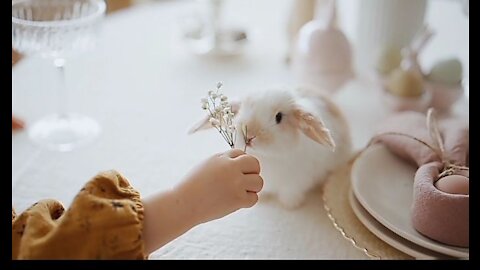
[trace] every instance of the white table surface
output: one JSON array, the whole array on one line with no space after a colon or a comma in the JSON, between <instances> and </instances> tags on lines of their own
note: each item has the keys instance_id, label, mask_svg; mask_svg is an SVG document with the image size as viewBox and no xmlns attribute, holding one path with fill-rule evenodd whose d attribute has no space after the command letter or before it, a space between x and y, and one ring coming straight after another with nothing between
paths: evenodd
<instances>
[{"instance_id":1,"label":"white table surface","mask_svg":"<svg viewBox=\"0 0 480 270\"><path fill-rule=\"evenodd\" d=\"M224 91L229 97L239 96L248 91L279 84L296 85L288 67L284 65L284 29L289 0L246 0L230 2L227 6L227 17L251 30L252 40L244 56L240 58L219 60L195 57L184 47L180 39L178 22L194 5L189 1L159 3L138 6L112 15L106 19L97 50L89 55L70 60L67 72L68 83L71 90L71 108L77 112L87 114L98 120L103 128L101 136L91 145L66 153L51 152L32 145L24 131L12 134L12 203L19 213L38 200L45 198L55 198L68 205L84 183L99 171L113 169L121 171L144 196L175 185L188 170L201 160L216 152L226 150L226 143L215 132L207 131L189 137L185 131L202 116L199 99L220 80L224 83ZM262 201L251 209L244 209L222 219L198 226L152 254L150 259L181 258L335 258L362 259L367 257L341 237L328 220L318 192L311 194L303 207L294 211L285 210L274 201ZM54 92L56 76L54 68L43 59L25 58L12 69L13 112L29 124L47 113L55 110ZM390 113L377 96L378 87L360 76L334 96L349 118L356 149L364 146L372 134L371 127ZM468 101L464 98L455 105L453 112L468 121ZM449 48L468 58L468 37ZM453 3L440 1L431 7L444 14L452 7ZM440 37L447 35L437 28ZM439 53L446 47L438 46Z\"/></svg>"}]
</instances>

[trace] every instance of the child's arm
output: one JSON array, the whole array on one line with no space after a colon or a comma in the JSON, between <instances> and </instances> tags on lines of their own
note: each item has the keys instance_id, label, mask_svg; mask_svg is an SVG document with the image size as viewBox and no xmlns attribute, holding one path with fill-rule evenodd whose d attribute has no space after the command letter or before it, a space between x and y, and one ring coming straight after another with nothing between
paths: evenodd
<instances>
[{"instance_id":1,"label":"child's arm","mask_svg":"<svg viewBox=\"0 0 480 270\"><path fill-rule=\"evenodd\" d=\"M149 254L199 224L223 217L239 209L254 206L258 200L257 192L263 188L263 179L259 176L260 168L258 160L238 149L234 149L211 157L199 165L189 173L180 185L169 191L158 194L144 200L144 223L143 236L145 247L145 252Z\"/></svg>"},{"instance_id":2,"label":"child's arm","mask_svg":"<svg viewBox=\"0 0 480 270\"><path fill-rule=\"evenodd\" d=\"M14 130L23 129L24 127L24 122L18 118L17 118L12 115L12 130Z\"/></svg>"},{"instance_id":3,"label":"child's arm","mask_svg":"<svg viewBox=\"0 0 480 270\"><path fill-rule=\"evenodd\" d=\"M38 202L16 216L12 208L12 259L145 259L148 254L184 233L198 224L222 217L243 207L249 207L255 204L258 198L256 193L262 188L263 181L259 175L259 165L257 160L239 150L232 150L212 157L198 166L187 176L181 184L170 191L159 194L143 200L138 191L133 188L125 177L115 170L101 172L88 181L75 197L67 210L59 201L46 199Z\"/></svg>"}]
</instances>

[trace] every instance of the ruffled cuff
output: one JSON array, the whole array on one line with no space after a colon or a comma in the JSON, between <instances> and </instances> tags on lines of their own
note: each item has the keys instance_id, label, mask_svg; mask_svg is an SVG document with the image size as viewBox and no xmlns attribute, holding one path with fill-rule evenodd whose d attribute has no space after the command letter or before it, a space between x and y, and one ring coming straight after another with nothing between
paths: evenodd
<instances>
[{"instance_id":1,"label":"ruffled cuff","mask_svg":"<svg viewBox=\"0 0 480 270\"><path fill-rule=\"evenodd\" d=\"M139 193L129 183L126 178L115 170L100 173L87 183L76 196L69 208L66 212L60 202L52 200L45 200L38 202L12 221L12 259L147 259L142 238L144 210ZM14 212L12 208L12 220Z\"/></svg>"}]
</instances>

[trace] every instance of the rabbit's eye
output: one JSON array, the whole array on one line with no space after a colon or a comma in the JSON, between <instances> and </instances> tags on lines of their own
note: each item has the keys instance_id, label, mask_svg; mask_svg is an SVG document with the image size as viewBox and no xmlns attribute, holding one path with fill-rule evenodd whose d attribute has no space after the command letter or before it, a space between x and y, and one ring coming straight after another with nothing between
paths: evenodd
<instances>
[{"instance_id":1,"label":"rabbit's eye","mask_svg":"<svg viewBox=\"0 0 480 270\"><path fill-rule=\"evenodd\" d=\"M276 123L279 124L282 120L283 114L280 112L278 112L275 117Z\"/></svg>"}]
</instances>

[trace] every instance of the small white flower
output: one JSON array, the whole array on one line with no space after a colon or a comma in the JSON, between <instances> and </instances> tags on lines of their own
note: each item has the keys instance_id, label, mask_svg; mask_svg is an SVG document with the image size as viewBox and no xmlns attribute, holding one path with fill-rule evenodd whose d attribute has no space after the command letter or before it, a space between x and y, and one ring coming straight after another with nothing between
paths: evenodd
<instances>
[{"instance_id":1,"label":"small white flower","mask_svg":"<svg viewBox=\"0 0 480 270\"><path fill-rule=\"evenodd\" d=\"M234 114L231 106L228 102L228 98L224 94L220 92L220 89L223 85L220 81L217 85L217 89L208 91L208 97L201 99L202 107L203 110L207 111L211 125L217 129L221 134L231 148L234 148L234 146L236 135L236 129L233 123L233 118Z\"/></svg>"},{"instance_id":2,"label":"small white flower","mask_svg":"<svg viewBox=\"0 0 480 270\"><path fill-rule=\"evenodd\" d=\"M212 117L212 118L209 119L209 122L215 127L220 125L220 124L219 120L216 119Z\"/></svg>"}]
</instances>

